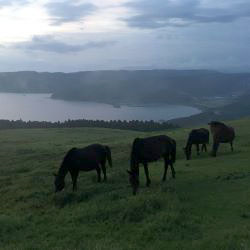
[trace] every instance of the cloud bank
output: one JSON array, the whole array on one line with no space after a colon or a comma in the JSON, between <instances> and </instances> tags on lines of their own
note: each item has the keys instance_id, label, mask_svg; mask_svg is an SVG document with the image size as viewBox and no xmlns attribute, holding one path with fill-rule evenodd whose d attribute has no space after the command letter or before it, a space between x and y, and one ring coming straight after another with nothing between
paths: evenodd
<instances>
[{"instance_id":1,"label":"cloud bank","mask_svg":"<svg viewBox=\"0 0 250 250\"><path fill-rule=\"evenodd\" d=\"M78 21L82 19L84 17L89 15L93 13L98 9L94 4L88 3L84 3L82 4L76 1L65 1L61 2L51 2L45 5L49 15L51 16L53 26L54 25L60 25L64 23Z\"/></svg>"},{"instance_id":2,"label":"cloud bank","mask_svg":"<svg viewBox=\"0 0 250 250\"><path fill-rule=\"evenodd\" d=\"M0 0L0 49L1 71L25 70L52 71L63 71L67 72L80 70L117 69L150 69L155 68L185 69L204 68L209 69L237 71L250 71L250 63L249 59L250 49L249 43L250 39L250 0L244 0L94 0Z\"/></svg>"},{"instance_id":3,"label":"cloud bank","mask_svg":"<svg viewBox=\"0 0 250 250\"><path fill-rule=\"evenodd\" d=\"M31 41L17 43L11 46L14 48L18 49L22 49L30 51L40 51L58 53L73 53L95 48L102 48L113 45L117 42L113 41L95 41L85 42L84 44L80 45L72 45L61 41L56 39L54 36L34 36Z\"/></svg>"},{"instance_id":4,"label":"cloud bank","mask_svg":"<svg viewBox=\"0 0 250 250\"><path fill-rule=\"evenodd\" d=\"M129 18L123 19L130 27L134 27L144 29L153 29L165 27L170 26L188 26L195 23L227 23L232 22L238 19L246 17L250 17L250 2L242 2L234 3L230 5L225 5L220 7L206 6L203 5L201 0L175 0L177 1L169 0L137 0L132 2L127 3L124 5L130 8L137 12L137 14Z\"/></svg>"}]
</instances>

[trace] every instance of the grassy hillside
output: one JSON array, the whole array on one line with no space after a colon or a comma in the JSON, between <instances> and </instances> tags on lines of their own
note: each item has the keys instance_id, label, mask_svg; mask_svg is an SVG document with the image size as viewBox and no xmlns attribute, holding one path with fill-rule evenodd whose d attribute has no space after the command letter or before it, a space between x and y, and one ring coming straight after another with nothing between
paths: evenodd
<instances>
[{"instance_id":1,"label":"grassy hillside","mask_svg":"<svg viewBox=\"0 0 250 250\"><path fill-rule=\"evenodd\" d=\"M250 116L250 93L248 92L243 95L239 96L239 97L234 99L232 103L212 108L208 108L205 112L187 117L174 119L169 121L170 122L174 124L176 124L183 127L205 124L212 120L232 120L241 119L241 118Z\"/></svg>"},{"instance_id":2,"label":"grassy hillside","mask_svg":"<svg viewBox=\"0 0 250 250\"><path fill-rule=\"evenodd\" d=\"M217 158L212 158L207 154L202 154L199 158L195 155L192 160L187 163L181 150L188 133L187 129L175 130L167 133L177 140L178 152L176 165L177 179L173 180L168 172L168 181L164 184L160 182L163 172L163 162L158 162L149 166L152 183L150 188L145 188L145 175L141 168L141 187L137 196L132 196L132 192L128 184L127 172L131 142L137 136L148 136L156 133L144 133L102 129L50 129L8 130L0 131L0 249L129 249L250 249L250 241L250 119L230 122L236 129L237 135L234 154L229 151L229 145L222 145ZM114 167L108 169L108 182L97 184L95 172L80 173L77 192L73 194L70 177L66 178L67 188L62 192L55 195L52 172L56 172L66 151L75 145L80 147L96 142L108 144L112 147Z\"/></svg>"}]
</instances>

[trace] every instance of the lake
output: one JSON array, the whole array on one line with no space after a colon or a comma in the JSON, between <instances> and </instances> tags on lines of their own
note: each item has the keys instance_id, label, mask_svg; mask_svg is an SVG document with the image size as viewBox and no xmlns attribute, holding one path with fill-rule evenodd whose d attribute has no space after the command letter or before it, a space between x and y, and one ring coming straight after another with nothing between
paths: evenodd
<instances>
[{"instance_id":1,"label":"lake","mask_svg":"<svg viewBox=\"0 0 250 250\"><path fill-rule=\"evenodd\" d=\"M79 119L102 120L152 120L157 121L164 120L168 120L181 117L185 117L202 112L197 108L179 105L158 105L142 107L134 107L123 105L119 108L113 107L112 105L92 102L75 102L51 99L51 94L26 94L4 93L0 93L0 119L16 120L21 119L25 121L31 120L32 121L64 121L68 119Z\"/></svg>"}]
</instances>

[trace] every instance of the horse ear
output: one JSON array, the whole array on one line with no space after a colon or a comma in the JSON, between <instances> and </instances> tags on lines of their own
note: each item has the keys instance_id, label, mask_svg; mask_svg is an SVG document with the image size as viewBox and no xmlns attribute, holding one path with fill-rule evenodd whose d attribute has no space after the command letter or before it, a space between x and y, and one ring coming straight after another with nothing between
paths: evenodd
<instances>
[{"instance_id":1,"label":"horse ear","mask_svg":"<svg viewBox=\"0 0 250 250\"><path fill-rule=\"evenodd\" d=\"M129 170L127 170L127 173L131 175L133 173Z\"/></svg>"}]
</instances>

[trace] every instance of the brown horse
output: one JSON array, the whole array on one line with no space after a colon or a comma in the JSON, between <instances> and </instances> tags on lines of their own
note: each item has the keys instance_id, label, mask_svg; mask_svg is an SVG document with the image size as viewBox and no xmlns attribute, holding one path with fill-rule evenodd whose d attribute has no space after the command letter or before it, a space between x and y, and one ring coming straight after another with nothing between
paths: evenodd
<instances>
[{"instance_id":1,"label":"brown horse","mask_svg":"<svg viewBox=\"0 0 250 250\"><path fill-rule=\"evenodd\" d=\"M210 125L210 129L213 136L213 145L212 156L216 157L216 154L220 143L230 143L231 147L231 151L233 151L233 142L235 138L235 133L234 128L227 126L224 123L216 121L211 121L211 122L207 124Z\"/></svg>"},{"instance_id":2,"label":"brown horse","mask_svg":"<svg viewBox=\"0 0 250 250\"><path fill-rule=\"evenodd\" d=\"M139 185L139 164L141 163L143 164L146 177L147 181L146 185L149 186L151 182L149 176L148 167L148 163L156 161L161 158L165 159L164 160L164 173L162 181L166 180L168 165L170 165L172 172L172 177L175 178L175 171L173 165L175 161L176 157L176 142L171 138L167 136L163 135L158 135L160 136L156 136L140 139L142 138L136 138L133 143L132 148L131 155L130 170L127 170L129 176L129 180L133 189L133 194L135 195L138 189Z\"/></svg>"},{"instance_id":3,"label":"brown horse","mask_svg":"<svg viewBox=\"0 0 250 250\"><path fill-rule=\"evenodd\" d=\"M210 143L209 142L209 132L208 130L204 128L199 128L201 129L193 129L189 134L187 142L185 147L183 148L186 156L187 161L188 159L189 161L191 157L191 153L192 145L196 145L197 153L198 156L200 153L200 149L199 145L202 144L201 149L202 153L203 151L207 152L207 148L206 144Z\"/></svg>"},{"instance_id":4,"label":"brown horse","mask_svg":"<svg viewBox=\"0 0 250 250\"><path fill-rule=\"evenodd\" d=\"M58 174L54 174L55 176L55 192L61 191L65 185L64 179L68 172L70 172L72 180L73 186L73 191L77 190L77 180L79 171L88 171L95 170L97 171L98 181L99 183L101 180L101 169L104 176L104 182L107 179L106 174L106 160L108 160L110 166L112 166L112 161L110 147L99 144L93 144L83 148L73 148L68 151L60 167Z\"/></svg>"}]
</instances>

